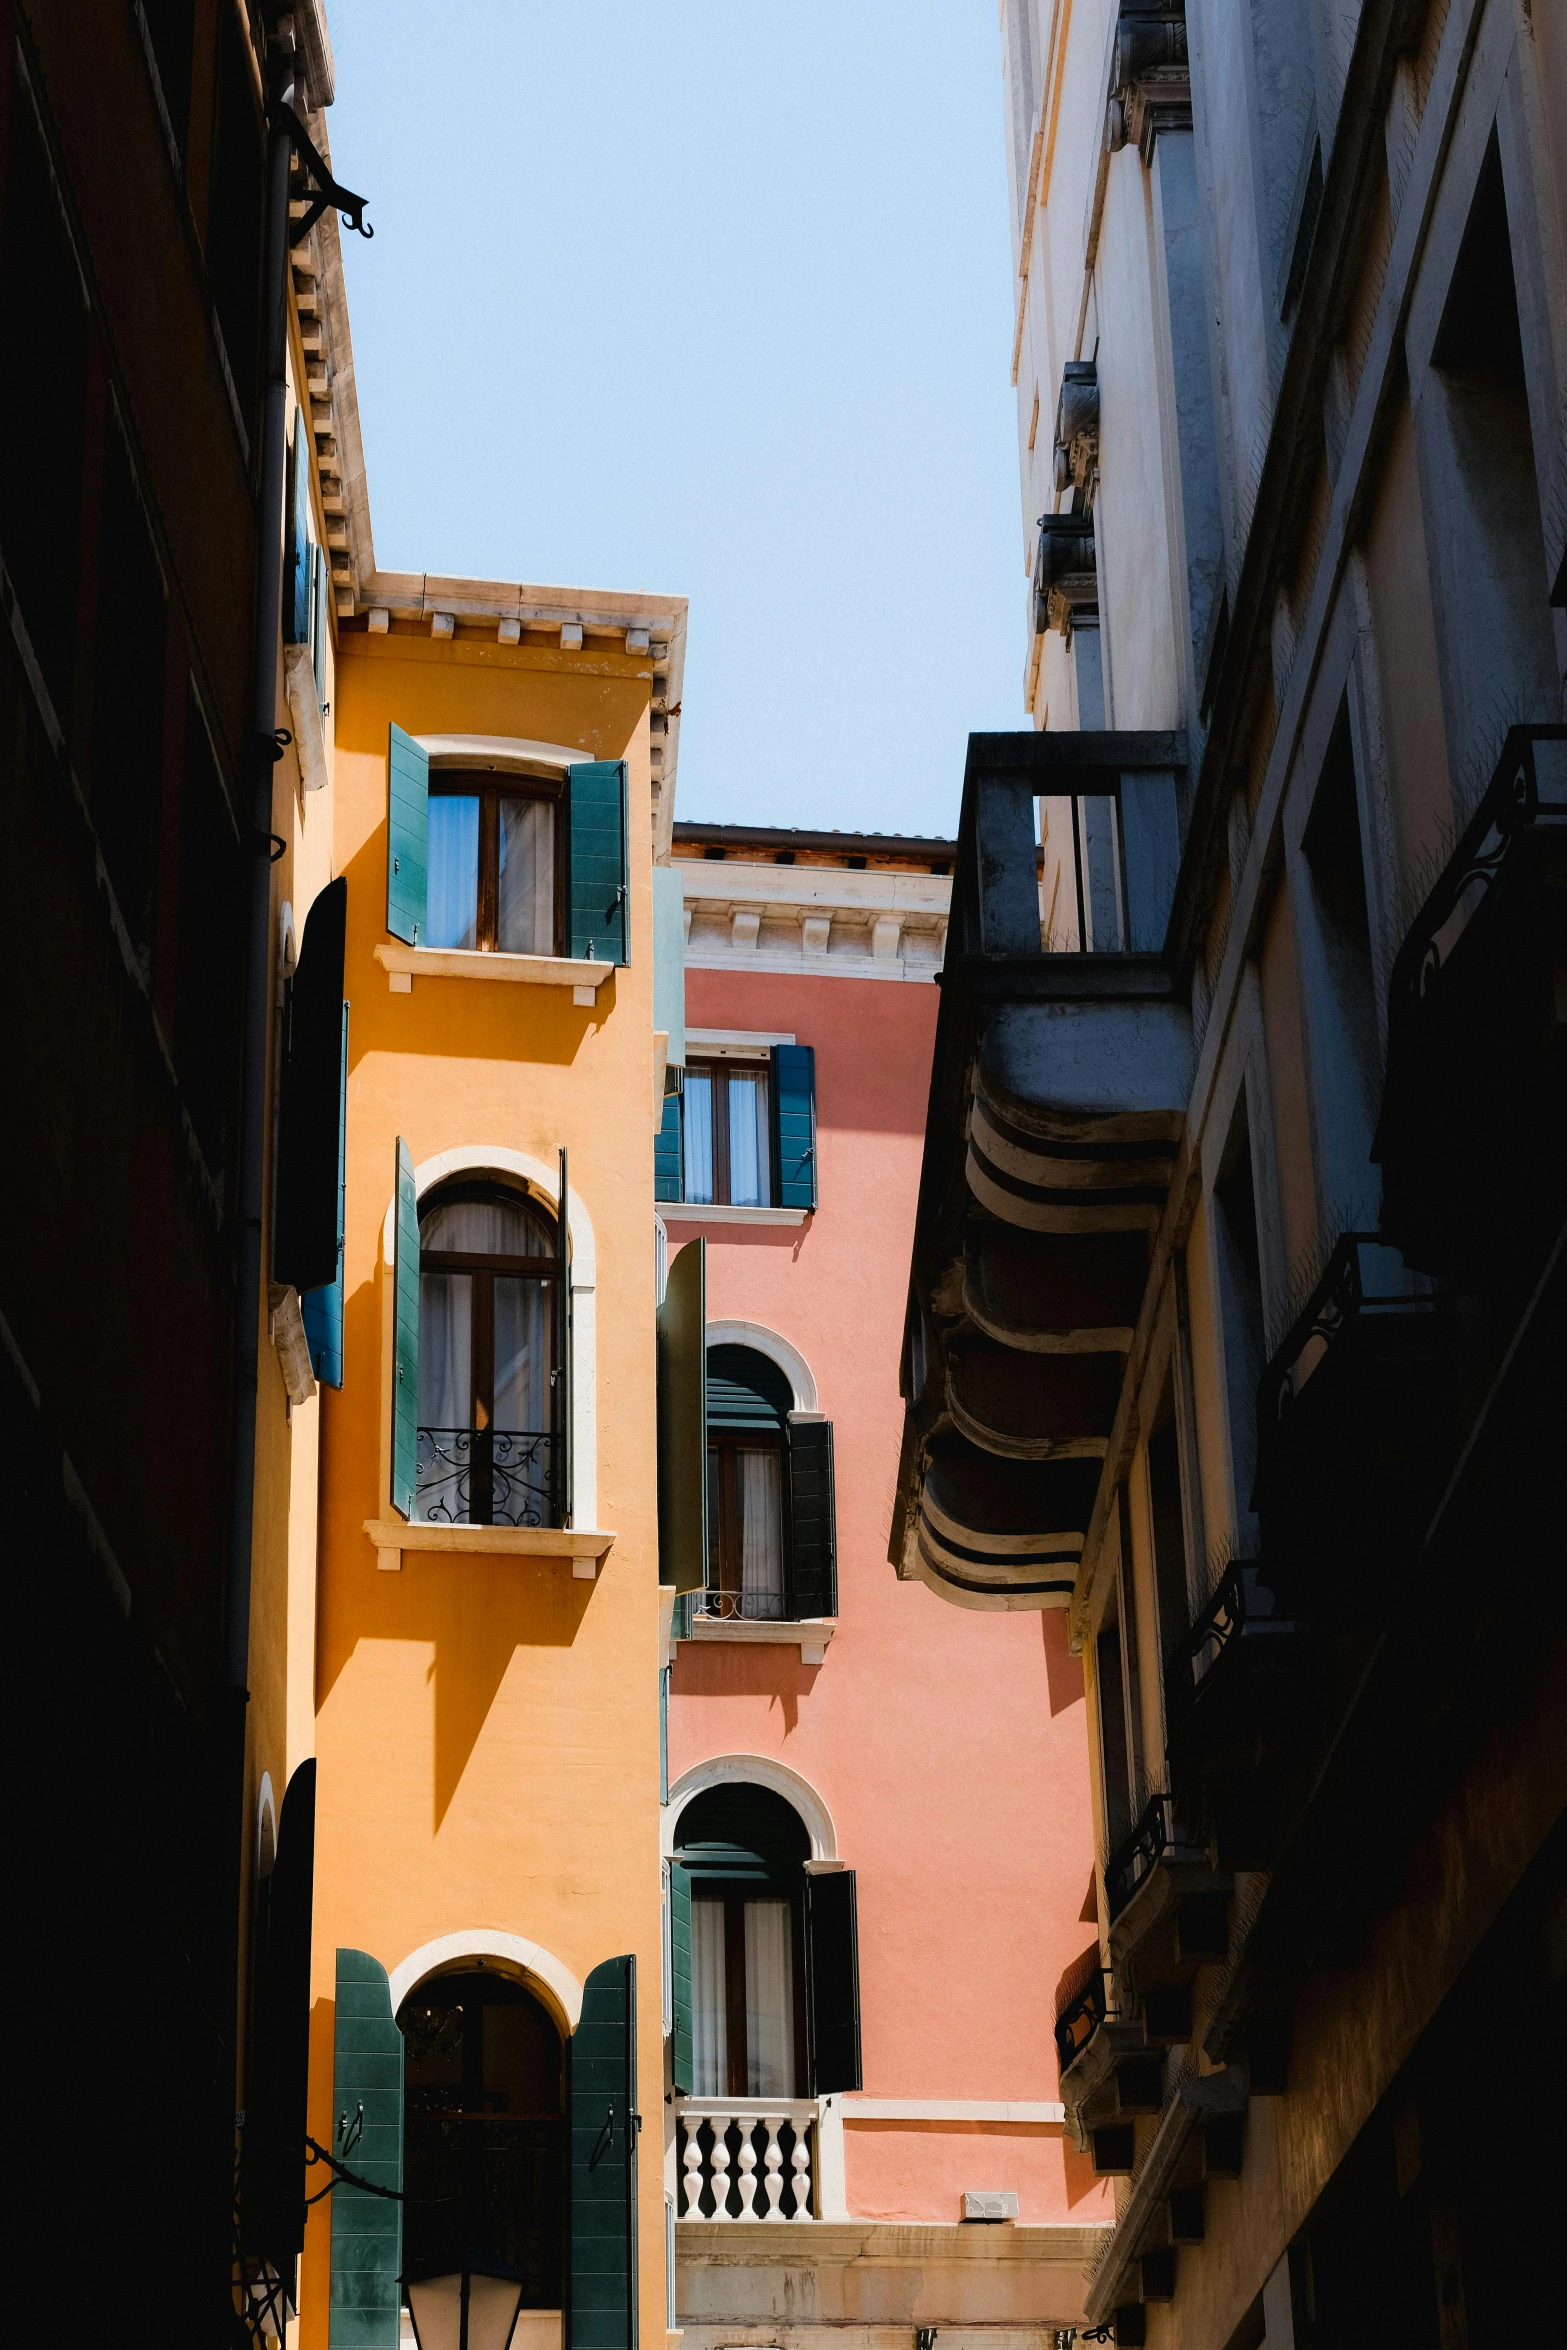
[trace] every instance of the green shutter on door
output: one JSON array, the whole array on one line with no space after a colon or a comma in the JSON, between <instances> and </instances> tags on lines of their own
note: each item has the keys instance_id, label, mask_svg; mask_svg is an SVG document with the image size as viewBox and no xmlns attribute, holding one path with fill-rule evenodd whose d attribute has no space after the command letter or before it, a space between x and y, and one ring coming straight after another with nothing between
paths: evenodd
<instances>
[{"instance_id":1,"label":"green shutter on door","mask_svg":"<svg viewBox=\"0 0 1567 2350\"><path fill-rule=\"evenodd\" d=\"M386 1970L366 1952L341 1948L337 1951L332 2154L371 2186L402 2195L404 2056L402 2036L393 2016ZM332 2194L329 2350L399 2350L402 2203L340 2180Z\"/></svg>"},{"instance_id":2,"label":"green shutter on door","mask_svg":"<svg viewBox=\"0 0 1567 2350\"><path fill-rule=\"evenodd\" d=\"M573 765L568 778L566 894L571 957L623 965L629 961L627 822L627 781L624 761L596 761Z\"/></svg>"},{"instance_id":3,"label":"green shutter on door","mask_svg":"<svg viewBox=\"0 0 1567 2350\"><path fill-rule=\"evenodd\" d=\"M793 1420L788 1428L788 1465L790 1505L791 1587L795 1615L801 1618L836 1617L837 1609L833 1433L831 1422Z\"/></svg>"},{"instance_id":4,"label":"green shutter on door","mask_svg":"<svg viewBox=\"0 0 1567 2350\"><path fill-rule=\"evenodd\" d=\"M659 1580L683 1593L704 1587L707 1573L707 1369L705 1298L705 1236L684 1246L669 1268L664 1299L657 1312L657 1376Z\"/></svg>"},{"instance_id":5,"label":"green shutter on door","mask_svg":"<svg viewBox=\"0 0 1567 2350\"><path fill-rule=\"evenodd\" d=\"M305 1294L300 1303L314 1375L321 1384L341 1389L344 1380L343 1361L344 1280L346 1245L346 1131L350 1004L344 999L341 1008L339 1089L336 1272L332 1281Z\"/></svg>"},{"instance_id":6,"label":"green shutter on door","mask_svg":"<svg viewBox=\"0 0 1567 2350\"><path fill-rule=\"evenodd\" d=\"M817 2096L862 2088L861 2064L856 1881L854 1871L843 1870L805 1876L805 1938L810 2095Z\"/></svg>"},{"instance_id":7,"label":"green shutter on door","mask_svg":"<svg viewBox=\"0 0 1567 2350\"><path fill-rule=\"evenodd\" d=\"M670 1863L672 2011L672 2087L677 2094L693 2093L694 2067L691 1881L688 1871L678 1862Z\"/></svg>"},{"instance_id":8,"label":"green shutter on door","mask_svg":"<svg viewBox=\"0 0 1567 2350\"><path fill-rule=\"evenodd\" d=\"M813 1048L794 1045L772 1047L770 1100L775 1180L775 1205L813 1210L817 1207L816 1120Z\"/></svg>"},{"instance_id":9,"label":"green shutter on door","mask_svg":"<svg viewBox=\"0 0 1567 2350\"><path fill-rule=\"evenodd\" d=\"M602 1962L586 1979L580 2020L570 2044L570 2227L567 2350L635 2350L637 2339L637 2133L641 2122L635 2106L636 2044L636 1958L629 1954Z\"/></svg>"},{"instance_id":10,"label":"green shutter on door","mask_svg":"<svg viewBox=\"0 0 1567 2350\"><path fill-rule=\"evenodd\" d=\"M661 1127L655 1139L655 1201L681 1201L683 1196L682 1098L678 1093L665 1096Z\"/></svg>"},{"instance_id":11,"label":"green shutter on door","mask_svg":"<svg viewBox=\"0 0 1567 2350\"><path fill-rule=\"evenodd\" d=\"M399 1136L396 1148L396 1199L394 1225L394 1369L391 1501L404 1518L412 1517L417 1474L417 1427L419 1366L420 1245L417 1196L412 1158L406 1142Z\"/></svg>"},{"instance_id":12,"label":"green shutter on door","mask_svg":"<svg viewBox=\"0 0 1567 2350\"><path fill-rule=\"evenodd\" d=\"M429 758L423 748L395 724L389 726L388 803L387 928L392 936L417 946L427 923L427 877Z\"/></svg>"}]
</instances>

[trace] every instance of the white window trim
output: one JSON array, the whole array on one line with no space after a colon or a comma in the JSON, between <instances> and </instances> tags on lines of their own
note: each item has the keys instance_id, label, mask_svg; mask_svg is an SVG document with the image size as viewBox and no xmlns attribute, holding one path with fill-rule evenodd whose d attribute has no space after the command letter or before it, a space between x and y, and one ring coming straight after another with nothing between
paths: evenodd
<instances>
[{"instance_id":1,"label":"white window trim","mask_svg":"<svg viewBox=\"0 0 1567 2350\"><path fill-rule=\"evenodd\" d=\"M811 1853L805 1869L821 1873L841 1869L835 1825L828 1806L810 1782L784 1764L750 1753L713 1757L690 1768L671 1784L668 1804L664 1809L661 1821L664 1857L673 1857L675 1828L682 1810L698 1794L712 1787L737 1784L757 1784L781 1796L798 1814L810 1837Z\"/></svg>"},{"instance_id":2,"label":"white window trim","mask_svg":"<svg viewBox=\"0 0 1567 2350\"><path fill-rule=\"evenodd\" d=\"M416 947L382 941L373 948L374 957L388 973L389 992L410 994L414 978L440 978L572 988L575 1004L595 1005L599 988L617 967L606 962L566 957L522 955L498 951Z\"/></svg>"},{"instance_id":3,"label":"white window trim","mask_svg":"<svg viewBox=\"0 0 1567 2350\"><path fill-rule=\"evenodd\" d=\"M812 1211L801 1208L782 1208L711 1203L659 1201L658 1213L667 1223L698 1223L803 1227Z\"/></svg>"},{"instance_id":4,"label":"white window trim","mask_svg":"<svg viewBox=\"0 0 1567 2350\"><path fill-rule=\"evenodd\" d=\"M706 1345L709 1350L716 1345L740 1345L751 1349L779 1367L789 1380L794 1400L791 1415L819 1416L817 1385L808 1361L797 1347L770 1328L747 1320L731 1319L711 1321L706 1325ZM660 1211L667 1215L667 1202Z\"/></svg>"},{"instance_id":5,"label":"white window trim","mask_svg":"<svg viewBox=\"0 0 1567 2350\"><path fill-rule=\"evenodd\" d=\"M688 1026L686 1036L687 1054L700 1058L744 1058L765 1059L773 1046L793 1046L797 1041L794 1032L757 1032L701 1029Z\"/></svg>"},{"instance_id":6,"label":"white window trim","mask_svg":"<svg viewBox=\"0 0 1567 2350\"><path fill-rule=\"evenodd\" d=\"M568 2035L575 2030L582 2012L583 1986L572 1972L546 1948L514 1934L487 1928L458 1930L420 1945L389 1971L389 1991L393 2015L420 1982L466 1958L493 1960L518 1968L534 1987L542 1991Z\"/></svg>"}]
</instances>

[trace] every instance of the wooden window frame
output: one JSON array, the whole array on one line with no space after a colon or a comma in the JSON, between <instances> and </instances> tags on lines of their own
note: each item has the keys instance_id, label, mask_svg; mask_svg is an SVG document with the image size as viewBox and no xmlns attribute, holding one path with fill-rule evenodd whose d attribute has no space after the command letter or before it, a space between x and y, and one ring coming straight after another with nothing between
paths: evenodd
<instances>
[{"instance_id":1,"label":"wooden window frame","mask_svg":"<svg viewBox=\"0 0 1567 2350\"><path fill-rule=\"evenodd\" d=\"M732 1205L731 1196L729 1085L732 1072L753 1079L760 1077L769 1088L764 1202L748 1204L772 1205L777 1192L777 1174L772 1126L773 1106L770 1090L773 1082L771 1063L765 1059L715 1058L691 1057L687 1073L705 1075L711 1084L713 1177L711 1202L697 1204ZM684 1159L684 1129L682 1124L682 1189L686 1189Z\"/></svg>"},{"instance_id":2,"label":"wooden window frame","mask_svg":"<svg viewBox=\"0 0 1567 2350\"><path fill-rule=\"evenodd\" d=\"M779 1618L753 1620L795 1621L789 1486L789 1449L786 1435L777 1429L709 1426L706 1438L709 1456L708 1572L703 1596L708 1604L704 1612L728 1620L741 1620L742 1560L738 1459L740 1451L776 1451L780 1458L780 1538L783 1569L783 1608Z\"/></svg>"},{"instance_id":3,"label":"wooden window frame","mask_svg":"<svg viewBox=\"0 0 1567 2350\"><path fill-rule=\"evenodd\" d=\"M808 2065L803 1882L792 1886L771 1880L692 1884L693 1901L722 1902L724 1914L726 2046L728 2065L728 2097L739 2099L749 2098L746 2005L744 1910L747 1899L786 1899L790 1904L792 1964L794 2082L789 2094L792 2099L807 2096Z\"/></svg>"},{"instance_id":4,"label":"wooden window frame","mask_svg":"<svg viewBox=\"0 0 1567 2350\"><path fill-rule=\"evenodd\" d=\"M491 1429L494 1409L494 1283L497 1278L523 1278L559 1287L556 1255L520 1257L424 1248L421 1242L420 1272L468 1274L472 1280L468 1426L477 1436ZM549 1212L531 1197L495 1184L454 1184L435 1189L420 1202L420 1223L446 1205L485 1200L524 1207L544 1220ZM561 1300L555 1294L546 1321L549 1334L548 1384L550 1395L550 1428L520 1433L548 1435L558 1441L563 1431L563 1384L557 1376L561 1358ZM470 1471L470 1524L493 1523L493 1483L489 1449L475 1443Z\"/></svg>"},{"instance_id":5,"label":"wooden window frame","mask_svg":"<svg viewBox=\"0 0 1567 2350\"><path fill-rule=\"evenodd\" d=\"M552 885L553 906L551 943L543 951L552 956L562 956L565 918L564 865L564 830L566 822L566 793L562 783L547 778L510 772L477 771L442 767L429 770L428 796L478 798L479 822L475 949L480 952L515 952L497 946L499 865L499 801L505 797L549 801L555 809Z\"/></svg>"}]
</instances>

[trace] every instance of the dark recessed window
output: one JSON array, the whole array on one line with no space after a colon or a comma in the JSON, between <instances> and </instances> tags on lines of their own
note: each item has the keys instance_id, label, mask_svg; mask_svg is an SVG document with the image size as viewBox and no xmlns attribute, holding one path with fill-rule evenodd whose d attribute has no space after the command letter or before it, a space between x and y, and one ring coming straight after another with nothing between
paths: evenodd
<instances>
[{"instance_id":1,"label":"dark recessed window","mask_svg":"<svg viewBox=\"0 0 1567 2350\"><path fill-rule=\"evenodd\" d=\"M768 1069L765 1064L736 1061L691 1062L687 1068L683 1096L685 1200L693 1202L753 1206L769 1205L772 1199Z\"/></svg>"},{"instance_id":2,"label":"dark recessed window","mask_svg":"<svg viewBox=\"0 0 1567 2350\"><path fill-rule=\"evenodd\" d=\"M558 1359L556 1231L553 1222L520 1193L483 1181L444 1187L422 1204L420 1223L419 1400L416 1517L422 1522L548 1525L558 1522L559 1411L554 1372Z\"/></svg>"},{"instance_id":3,"label":"dark recessed window","mask_svg":"<svg viewBox=\"0 0 1567 2350\"><path fill-rule=\"evenodd\" d=\"M703 848L703 856L706 861L724 861L727 853L723 846L709 845Z\"/></svg>"},{"instance_id":4,"label":"dark recessed window","mask_svg":"<svg viewBox=\"0 0 1567 2350\"><path fill-rule=\"evenodd\" d=\"M864 871L867 867L867 858L863 855L850 855L845 860L847 869L853 871Z\"/></svg>"},{"instance_id":5,"label":"dark recessed window","mask_svg":"<svg viewBox=\"0 0 1567 2350\"><path fill-rule=\"evenodd\" d=\"M708 1435L709 1557L708 1587L702 1602L704 1613L726 1619L781 1620L788 1616L785 1518L786 1462L784 1433L710 1426Z\"/></svg>"},{"instance_id":6,"label":"dark recessed window","mask_svg":"<svg viewBox=\"0 0 1567 2350\"><path fill-rule=\"evenodd\" d=\"M437 770L430 778L428 846L428 936L421 942L429 947L541 955L559 952L560 919L557 847L559 788L543 779Z\"/></svg>"}]
</instances>

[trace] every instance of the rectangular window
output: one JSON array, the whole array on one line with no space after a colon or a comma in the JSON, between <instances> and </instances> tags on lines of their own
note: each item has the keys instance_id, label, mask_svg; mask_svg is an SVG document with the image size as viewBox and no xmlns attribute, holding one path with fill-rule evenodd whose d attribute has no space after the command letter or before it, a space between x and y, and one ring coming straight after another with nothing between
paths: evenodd
<instances>
[{"instance_id":1,"label":"rectangular window","mask_svg":"<svg viewBox=\"0 0 1567 2350\"><path fill-rule=\"evenodd\" d=\"M698 1896L692 1905L695 2096L794 2097L797 2078L797 1921L794 1902L785 1895L747 1896L737 1890Z\"/></svg>"},{"instance_id":2,"label":"rectangular window","mask_svg":"<svg viewBox=\"0 0 1567 2350\"><path fill-rule=\"evenodd\" d=\"M556 840L558 794L548 785L529 786L525 779L436 772L431 778L428 823L428 917L421 943L436 948L538 955L555 955L559 933Z\"/></svg>"},{"instance_id":3,"label":"rectangular window","mask_svg":"<svg viewBox=\"0 0 1567 2350\"><path fill-rule=\"evenodd\" d=\"M1167 1375L1146 1450L1149 1498L1162 1657L1168 1662L1187 1632L1190 1619L1187 1563L1178 1436L1172 1374Z\"/></svg>"},{"instance_id":4,"label":"rectangular window","mask_svg":"<svg viewBox=\"0 0 1567 2350\"><path fill-rule=\"evenodd\" d=\"M709 1580L703 1608L707 1613L733 1619L782 1621L788 1614L785 1569L784 1460L780 1438L716 1428L710 1431L708 1455L709 1521Z\"/></svg>"},{"instance_id":5,"label":"rectangular window","mask_svg":"<svg viewBox=\"0 0 1567 2350\"><path fill-rule=\"evenodd\" d=\"M1247 1105L1241 1095L1212 1196L1237 1521L1244 1526L1249 1520L1258 1444L1257 1390L1265 1362L1264 1322L1258 1226Z\"/></svg>"},{"instance_id":6,"label":"rectangular window","mask_svg":"<svg viewBox=\"0 0 1567 2350\"><path fill-rule=\"evenodd\" d=\"M715 1061L688 1064L683 1096L685 1198L692 1202L763 1207L772 1203L772 1174L769 1111L769 1075L764 1063Z\"/></svg>"}]
</instances>

